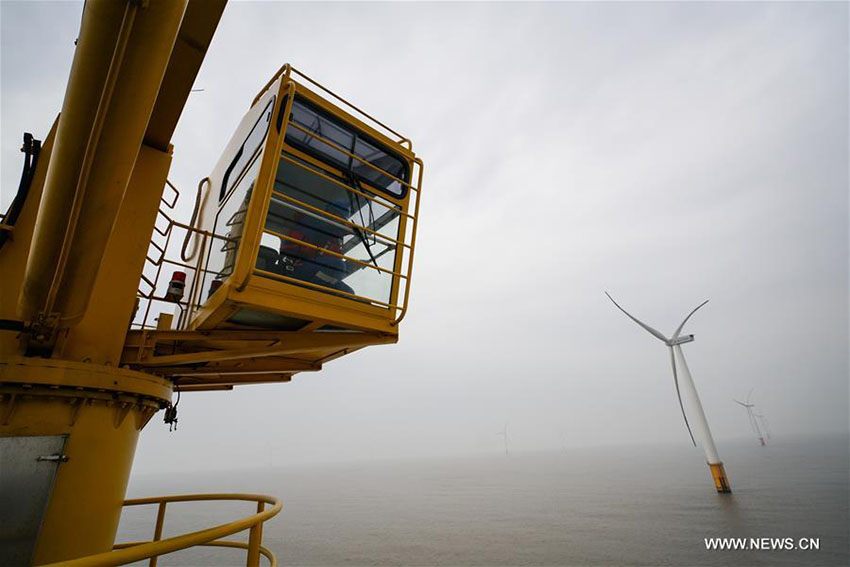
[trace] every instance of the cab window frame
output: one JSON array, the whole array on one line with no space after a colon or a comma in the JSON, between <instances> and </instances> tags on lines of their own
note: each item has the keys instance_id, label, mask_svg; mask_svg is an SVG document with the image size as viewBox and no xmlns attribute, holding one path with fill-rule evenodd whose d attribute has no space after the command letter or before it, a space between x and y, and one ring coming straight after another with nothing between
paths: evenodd
<instances>
[{"instance_id":1,"label":"cab window frame","mask_svg":"<svg viewBox=\"0 0 850 567\"><path fill-rule=\"evenodd\" d=\"M308 108L312 112L328 121L335 127L343 130L351 134L353 138L353 148L345 150L357 155L353 150L359 140L372 146L398 161L402 168L402 176L396 176L376 164L371 164L389 177L394 176L402 180L400 193L394 193L377 185L366 177L358 174L322 152L287 135L287 131L282 132L283 144L323 164L324 168L330 167L339 172L342 177L349 174L356 178L357 182L367 184L371 191L402 203L408 197L411 166L408 159L368 134L361 129L330 112L306 97L296 94L293 102ZM281 106L282 112L288 100L284 99ZM291 115L286 122L287 126L293 121ZM363 156L357 156L365 161L372 163ZM294 128L297 133L307 135L300 130ZM320 143L327 145L324 141L319 140ZM354 157L350 160L358 161Z\"/></svg>"},{"instance_id":2,"label":"cab window frame","mask_svg":"<svg viewBox=\"0 0 850 567\"><path fill-rule=\"evenodd\" d=\"M243 174L253 162L258 150L262 150L265 146L268 140L275 104L277 98L274 94L270 98L264 109L260 114L251 129L245 137L231 162L225 172L222 179L218 202L220 208L225 201L229 194L238 184ZM258 137L258 144L250 150L250 155L245 156L246 150L245 146L252 138L258 126L260 126L267 112L271 113L266 121L265 130L262 135ZM240 170L235 172L235 177L232 177L237 166L244 157L244 163Z\"/></svg>"}]
</instances>

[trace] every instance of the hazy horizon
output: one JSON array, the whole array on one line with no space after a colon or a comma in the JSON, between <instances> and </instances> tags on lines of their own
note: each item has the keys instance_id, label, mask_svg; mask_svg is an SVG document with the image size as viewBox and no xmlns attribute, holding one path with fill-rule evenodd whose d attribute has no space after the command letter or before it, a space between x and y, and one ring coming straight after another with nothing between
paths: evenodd
<instances>
[{"instance_id":1,"label":"hazy horizon","mask_svg":"<svg viewBox=\"0 0 850 567\"><path fill-rule=\"evenodd\" d=\"M207 174L258 90L287 60L412 139L425 168L421 221L410 308L397 345L373 347L327 364L320 373L301 373L289 384L237 387L234 391L182 394L178 431L170 433L158 413L140 436L134 473L205 470L271 453L291 464L497 452L503 445L496 433L508 422L512 447L529 451L600 445L678 444L702 460L701 450L690 445L677 402L666 348L615 309L602 292L609 291L624 308L666 334L695 306L710 298L684 329L697 339L683 347L722 458L725 440L751 436L745 411L733 402L750 392L777 438L850 432L848 166L849 10L847 3L760 3L324 4L230 2L195 85L175 135L171 180L185 193L179 207L187 219L196 182ZM22 131L44 138L61 107L83 3L34 3L0 2L1 209L6 209L18 185Z\"/></svg>"},{"instance_id":2,"label":"hazy horizon","mask_svg":"<svg viewBox=\"0 0 850 567\"><path fill-rule=\"evenodd\" d=\"M608 441L595 444L529 448L521 446L511 446L510 454L506 456L502 445L471 450L457 450L453 452L441 452L374 456L349 454L338 458L328 456L314 460L291 461L283 451L259 452L251 459L240 462L223 461L205 471L225 474L256 471L297 470L318 470L324 468L336 468L371 464L386 465L488 460L504 458L517 460L558 455L573 457L603 454L627 454L634 451L645 451L649 454L659 451L693 455L693 460L705 465L702 447L691 445L685 431L685 440L657 442L650 440L642 440L626 442ZM811 441L850 440L850 434L843 432L832 432L784 436L780 438L772 437L766 444L780 447L790 444ZM186 473L187 478L193 473L184 467L176 468L134 468L132 480L144 483L152 479L180 478L175 473ZM752 435L717 438L721 450L732 448L736 451L751 450L755 453L762 449L756 437ZM737 463L726 460L726 466L734 469ZM706 467L705 482L710 485L710 478Z\"/></svg>"}]
</instances>

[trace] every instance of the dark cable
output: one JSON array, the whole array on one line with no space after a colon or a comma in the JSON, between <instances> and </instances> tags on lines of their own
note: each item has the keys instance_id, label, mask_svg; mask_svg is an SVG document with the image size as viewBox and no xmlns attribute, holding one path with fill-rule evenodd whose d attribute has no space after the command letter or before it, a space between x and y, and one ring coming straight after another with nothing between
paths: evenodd
<instances>
[{"instance_id":1,"label":"dark cable","mask_svg":"<svg viewBox=\"0 0 850 567\"><path fill-rule=\"evenodd\" d=\"M376 258L371 249L371 247L366 236L360 228L354 227L353 229L363 244L375 267L378 266ZM356 206L361 218L361 223L363 223L362 208L360 203L358 194L350 191L348 193L349 202L352 207ZM346 176L353 186L358 189L363 190L353 173L350 170L346 172ZM371 212L371 203L369 203L370 207Z\"/></svg>"},{"instance_id":2,"label":"dark cable","mask_svg":"<svg viewBox=\"0 0 850 567\"><path fill-rule=\"evenodd\" d=\"M0 330L13 331L22 331L25 329L25 325L23 321L4 319L0 319Z\"/></svg>"},{"instance_id":3,"label":"dark cable","mask_svg":"<svg viewBox=\"0 0 850 567\"><path fill-rule=\"evenodd\" d=\"M39 154L41 149L41 141L35 140L31 133L25 133L22 149L25 155L24 165L18 190L3 219L3 223L9 226L13 226L21 213L34 177ZM10 232L4 230L0 232L0 247L2 247L8 239Z\"/></svg>"},{"instance_id":4,"label":"dark cable","mask_svg":"<svg viewBox=\"0 0 850 567\"><path fill-rule=\"evenodd\" d=\"M175 403L166 409L164 417L164 422L169 425L169 431L177 430L177 424L178 420L177 415L177 407L179 403L181 393L178 385L176 383L174 387L177 393L177 399Z\"/></svg>"}]
</instances>

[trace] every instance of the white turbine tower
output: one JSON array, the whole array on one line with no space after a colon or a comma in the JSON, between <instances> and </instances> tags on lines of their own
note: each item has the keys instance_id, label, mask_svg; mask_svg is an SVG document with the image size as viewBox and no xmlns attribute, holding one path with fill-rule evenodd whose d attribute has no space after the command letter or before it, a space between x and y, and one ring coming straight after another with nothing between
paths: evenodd
<instances>
[{"instance_id":1,"label":"white turbine tower","mask_svg":"<svg viewBox=\"0 0 850 567\"><path fill-rule=\"evenodd\" d=\"M765 446L766 444L765 437L762 432L758 422L759 417L763 418L763 416L755 414L754 409L755 405L751 403L752 389L748 395L746 403L733 399L736 403L742 406L746 409L751 428L756 435L760 442L761 446Z\"/></svg>"},{"instance_id":2,"label":"white turbine tower","mask_svg":"<svg viewBox=\"0 0 850 567\"><path fill-rule=\"evenodd\" d=\"M680 345L694 341L694 335L681 335L683 327L693 314L708 302L707 300L699 305L687 315L669 339L666 336L636 318L623 309L609 294L605 292L614 305L637 324L667 345L669 349L674 382L681 410L692 442L696 444L683 404L676 359L681 369L682 379L682 386L691 402L692 409L694 416L693 421L701 440L717 491L721 493L730 493L731 489L723 464L719 457L709 426L690 372Z\"/></svg>"},{"instance_id":3,"label":"white turbine tower","mask_svg":"<svg viewBox=\"0 0 850 567\"><path fill-rule=\"evenodd\" d=\"M766 418L763 414L754 414L761 424L765 434L767 440L771 440L771 434L768 422Z\"/></svg>"}]
</instances>

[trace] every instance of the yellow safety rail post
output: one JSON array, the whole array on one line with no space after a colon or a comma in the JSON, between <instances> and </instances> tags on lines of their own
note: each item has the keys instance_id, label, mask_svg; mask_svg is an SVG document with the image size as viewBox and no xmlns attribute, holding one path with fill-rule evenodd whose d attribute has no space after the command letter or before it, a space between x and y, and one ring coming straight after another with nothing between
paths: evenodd
<instances>
[{"instance_id":1,"label":"yellow safety rail post","mask_svg":"<svg viewBox=\"0 0 850 567\"><path fill-rule=\"evenodd\" d=\"M153 541L159 541L161 540L167 504L167 501L160 501L158 507L157 516L154 533ZM158 556L154 556L150 558L149 567L156 567L158 560Z\"/></svg>"}]
</instances>

